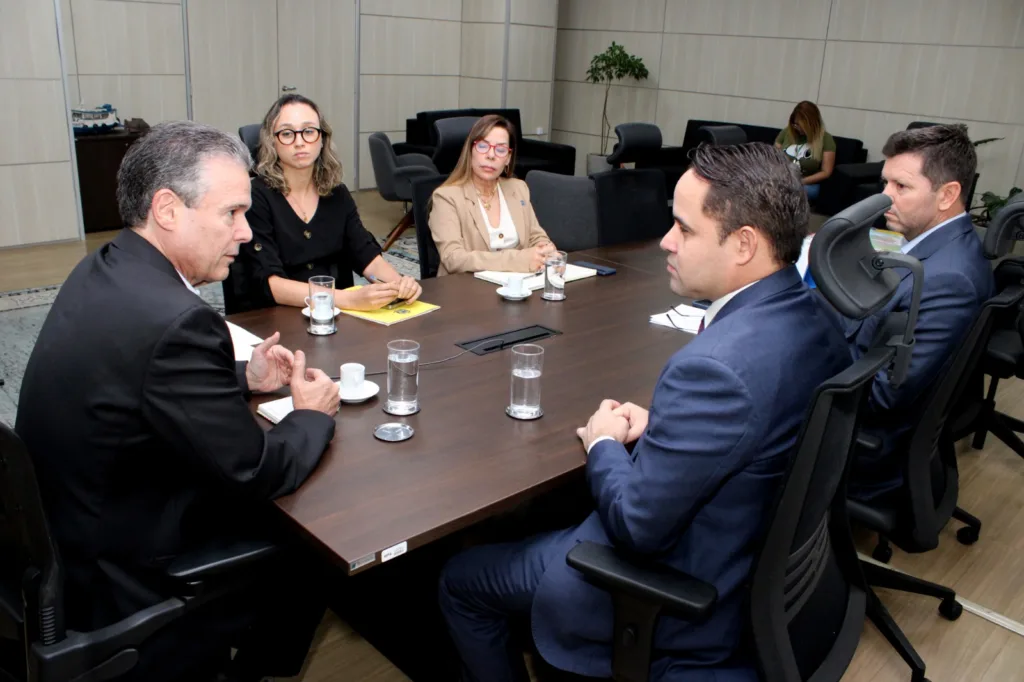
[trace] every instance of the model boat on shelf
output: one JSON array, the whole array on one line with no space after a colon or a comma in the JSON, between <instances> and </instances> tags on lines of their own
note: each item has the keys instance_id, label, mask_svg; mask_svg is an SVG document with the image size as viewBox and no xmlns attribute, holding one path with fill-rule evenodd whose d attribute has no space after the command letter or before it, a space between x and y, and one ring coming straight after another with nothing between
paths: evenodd
<instances>
[{"instance_id":1,"label":"model boat on shelf","mask_svg":"<svg viewBox=\"0 0 1024 682\"><path fill-rule=\"evenodd\" d=\"M71 108L73 129L76 135L99 133L111 131L121 126L116 109L109 104L104 104L94 108Z\"/></svg>"}]
</instances>

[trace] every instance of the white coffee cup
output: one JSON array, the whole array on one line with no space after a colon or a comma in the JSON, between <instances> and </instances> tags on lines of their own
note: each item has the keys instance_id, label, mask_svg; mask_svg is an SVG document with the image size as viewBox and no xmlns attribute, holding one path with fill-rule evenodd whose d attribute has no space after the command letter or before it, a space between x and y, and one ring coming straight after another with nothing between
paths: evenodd
<instances>
[{"instance_id":1,"label":"white coffee cup","mask_svg":"<svg viewBox=\"0 0 1024 682\"><path fill-rule=\"evenodd\" d=\"M524 292L524 283L525 275L513 273L508 276L506 289L509 295L516 296L521 296Z\"/></svg>"},{"instance_id":2,"label":"white coffee cup","mask_svg":"<svg viewBox=\"0 0 1024 682\"><path fill-rule=\"evenodd\" d=\"M340 382L342 391L354 391L361 388L365 379L365 366L358 363L346 363L341 365L340 370Z\"/></svg>"}]
</instances>

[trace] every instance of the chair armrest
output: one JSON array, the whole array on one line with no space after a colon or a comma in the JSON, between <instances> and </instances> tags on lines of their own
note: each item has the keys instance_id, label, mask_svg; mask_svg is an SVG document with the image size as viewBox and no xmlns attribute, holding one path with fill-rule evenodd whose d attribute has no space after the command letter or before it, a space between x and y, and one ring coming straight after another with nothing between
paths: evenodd
<instances>
[{"instance_id":1,"label":"chair armrest","mask_svg":"<svg viewBox=\"0 0 1024 682\"><path fill-rule=\"evenodd\" d=\"M882 441L879 437L859 431L857 435L856 445L858 449L860 449L871 452L877 452L881 450L882 445Z\"/></svg>"},{"instance_id":2,"label":"chair armrest","mask_svg":"<svg viewBox=\"0 0 1024 682\"><path fill-rule=\"evenodd\" d=\"M710 615L717 603L717 589L710 584L660 564L627 560L611 547L591 542L582 542L571 549L566 558L567 564L579 571L592 583L612 593L624 593L645 602L660 605L682 619L693 622L699 621Z\"/></svg>"},{"instance_id":3,"label":"chair armrest","mask_svg":"<svg viewBox=\"0 0 1024 682\"><path fill-rule=\"evenodd\" d=\"M391 145L399 158L412 154L420 154L430 159L434 153L435 147L425 144L402 142L396 142Z\"/></svg>"},{"instance_id":4,"label":"chair armrest","mask_svg":"<svg viewBox=\"0 0 1024 682\"><path fill-rule=\"evenodd\" d=\"M523 155L557 162L566 165L571 169L575 167L576 148L570 145L526 138L522 138L519 152Z\"/></svg>"},{"instance_id":5,"label":"chair armrest","mask_svg":"<svg viewBox=\"0 0 1024 682\"><path fill-rule=\"evenodd\" d=\"M180 599L172 598L136 613L106 627L87 633L68 631L66 637L58 643L45 646L39 643L32 644L32 655L39 672L38 682L61 682L73 679L106 680L120 676L135 666L138 656L136 648L158 631L187 612L184 602Z\"/></svg>"},{"instance_id":6,"label":"chair armrest","mask_svg":"<svg viewBox=\"0 0 1024 682\"><path fill-rule=\"evenodd\" d=\"M265 540L244 540L226 545L203 548L178 557L168 566L167 575L176 580L186 582L193 582L218 576L265 562L278 553L278 546Z\"/></svg>"},{"instance_id":7,"label":"chair armrest","mask_svg":"<svg viewBox=\"0 0 1024 682\"><path fill-rule=\"evenodd\" d=\"M423 154L417 153L407 153L397 157L397 164L399 169L415 167L426 168L431 169L434 173L438 172L431 158Z\"/></svg>"}]
</instances>

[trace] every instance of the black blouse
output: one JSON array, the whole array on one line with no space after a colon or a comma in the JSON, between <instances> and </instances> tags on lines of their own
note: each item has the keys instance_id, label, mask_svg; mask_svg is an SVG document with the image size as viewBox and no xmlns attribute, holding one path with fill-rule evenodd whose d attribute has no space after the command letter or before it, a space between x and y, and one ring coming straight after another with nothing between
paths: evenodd
<instances>
[{"instance_id":1,"label":"black blouse","mask_svg":"<svg viewBox=\"0 0 1024 682\"><path fill-rule=\"evenodd\" d=\"M316 211L308 224L302 221L280 191L269 188L261 178L254 177L251 184L252 205L246 216L253 233L252 241L242 246L242 255L250 264L250 272L256 292L262 291L268 305L274 305L268 281L272 275L303 282L316 275L334 276L336 290L353 286L353 271L360 273L382 252L380 245L361 223L354 200L344 184L339 184L330 195L320 197Z\"/></svg>"}]
</instances>

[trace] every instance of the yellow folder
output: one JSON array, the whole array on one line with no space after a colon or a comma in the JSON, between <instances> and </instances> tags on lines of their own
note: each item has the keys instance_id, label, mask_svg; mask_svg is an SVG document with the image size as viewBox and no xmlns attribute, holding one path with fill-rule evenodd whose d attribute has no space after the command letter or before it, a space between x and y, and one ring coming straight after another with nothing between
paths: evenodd
<instances>
[{"instance_id":1,"label":"yellow folder","mask_svg":"<svg viewBox=\"0 0 1024 682\"><path fill-rule=\"evenodd\" d=\"M437 310L440 306L418 300L410 304L402 304L392 309L386 307L372 311L364 311L341 309L341 312L347 315L377 323L385 326L389 326ZM362 287L358 285L345 289L349 291L357 290Z\"/></svg>"}]
</instances>

